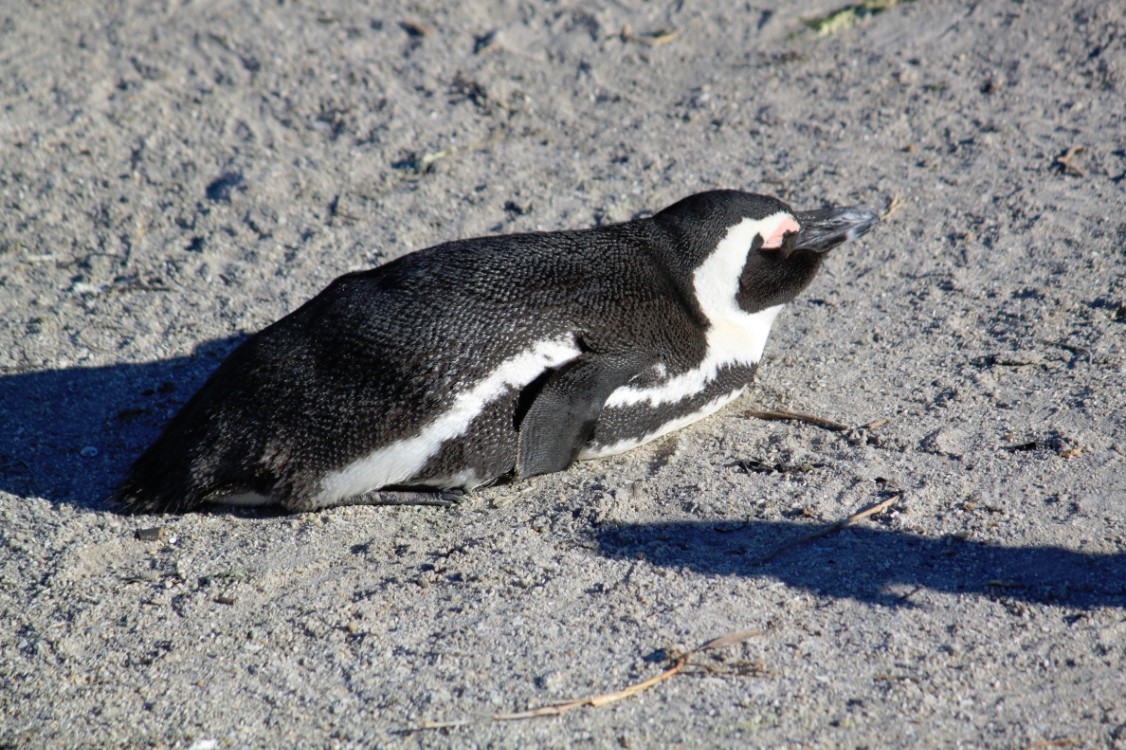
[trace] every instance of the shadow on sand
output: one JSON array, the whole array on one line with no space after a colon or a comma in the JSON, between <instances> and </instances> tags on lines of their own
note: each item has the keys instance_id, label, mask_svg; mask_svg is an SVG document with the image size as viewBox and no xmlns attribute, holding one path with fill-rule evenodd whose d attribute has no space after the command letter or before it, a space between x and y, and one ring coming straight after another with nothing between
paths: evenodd
<instances>
[{"instance_id":1,"label":"shadow on sand","mask_svg":"<svg viewBox=\"0 0 1126 750\"><path fill-rule=\"evenodd\" d=\"M0 375L0 490L19 496L39 496L58 503L69 503L94 510L109 509L108 496L129 465L158 433L165 422L201 385L222 360L245 337L237 336L201 343L190 356L145 363L129 363L98 367L39 371Z\"/></svg>"},{"instance_id":2,"label":"shadow on sand","mask_svg":"<svg viewBox=\"0 0 1126 750\"><path fill-rule=\"evenodd\" d=\"M617 558L643 558L655 565L684 568L703 574L770 577L815 594L885 605L910 604L909 594L917 587L958 594L988 595L995 598L1080 608L1111 607L1126 608L1126 553L1086 554L1057 547L1006 547L965 540L952 536L926 537L898 531L854 526L790 548L762 563L763 559L787 543L804 538L819 527L783 521L754 521L745 523L683 522L623 525L602 531L597 539L602 554Z\"/></svg>"},{"instance_id":3,"label":"shadow on sand","mask_svg":"<svg viewBox=\"0 0 1126 750\"><path fill-rule=\"evenodd\" d=\"M828 536L795 546L765 562L759 561L785 543L805 537L812 529L807 523L753 521L745 523L685 522L627 525L601 530L598 540L603 555L633 559L640 555L655 565L684 568L708 575L765 576L819 594L887 605L910 603L903 595L915 587L1082 608L1109 606L1126 609L1126 553L1087 554L1056 547L1004 547L947 536L925 537L897 531L851 526ZM113 486L177 408L185 402L243 337L231 337L202 343L190 356L154 362L0 375L0 490L19 496L36 496L93 510L107 510Z\"/></svg>"}]
</instances>

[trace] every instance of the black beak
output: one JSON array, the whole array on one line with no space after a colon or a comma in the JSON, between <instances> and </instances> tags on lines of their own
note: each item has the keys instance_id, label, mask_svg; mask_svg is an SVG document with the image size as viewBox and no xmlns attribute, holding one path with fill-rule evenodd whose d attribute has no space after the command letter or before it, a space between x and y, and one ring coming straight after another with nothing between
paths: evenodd
<instances>
[{"instance_id":1,"label":"black beak","mask_svg":"<svg viewBox=\"0 0 1126 750\"><path fill-rule=\"evenodd\" d=\"M877 211L867 207L850 207L826 209L796 213L795 216L801 228L794 243L794 250L802 249L823 253L847 241L854 240L871 230L878 221Z\"/></svg>"}]
</instances>

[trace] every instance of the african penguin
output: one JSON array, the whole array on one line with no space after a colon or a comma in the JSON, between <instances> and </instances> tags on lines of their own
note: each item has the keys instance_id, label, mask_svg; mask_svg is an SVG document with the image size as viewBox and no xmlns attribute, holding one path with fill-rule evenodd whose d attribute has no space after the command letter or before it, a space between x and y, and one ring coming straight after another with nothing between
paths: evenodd
<instances>
[{"instance_id":1,"label":"african penguin","mask_svg":"<svg viewBox=\"0 0 1126 750\"><path fill-rule=\"evenodd\" d=\"M827 250L867 232L878 220L875 211L858 207L796 212L776 198L734 191L694 194L649 217L586 230L488 237L450 242L408 254L372 270L342 275L309 302L239 345L130 469L116 496L130 510L146 512L185 512L209 502L275 503L295 513L346 504L447 503L456 491L563 470L576 460L617 454L701 419L738 397L753 379L775 316L812 280Z\"/></svg>"}]
</instances>

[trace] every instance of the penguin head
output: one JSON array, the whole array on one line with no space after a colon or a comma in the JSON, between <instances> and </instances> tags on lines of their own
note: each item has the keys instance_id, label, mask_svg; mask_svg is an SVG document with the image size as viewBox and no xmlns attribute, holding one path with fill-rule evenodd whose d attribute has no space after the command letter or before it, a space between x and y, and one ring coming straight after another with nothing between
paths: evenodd
<instances>
[{"instance_id":1,"label":"penguin head","mask_svg":"<svg viewBox=\"0 0 1126 750\"><path fill-rule=\"evenodd\" d=\"M865 207L844 207L789 213L757 233L752 240L739 280L738 302L741 308L751 313L793 300L813 279L826 253L844 242L855 239L870 231L879 218L875 211Z\"/></svg>"},{"instance_id":2,"label":"penguin head","mask_svg":"<svg viewBox=\"0 0 1126 750\"><path fill-rule=\"evenodd\" d=\"M736 191L712 191L691 196L657 214L654 219L674 233L682 272L691 277L696 300L705 310L714 304L725 304L732 296L745 313L753 313L791 301L812 281L827 251L870 230L879 218L874 210L863 207L835 208L797 212L776 198Z\"/></svg>"}]
</instances>

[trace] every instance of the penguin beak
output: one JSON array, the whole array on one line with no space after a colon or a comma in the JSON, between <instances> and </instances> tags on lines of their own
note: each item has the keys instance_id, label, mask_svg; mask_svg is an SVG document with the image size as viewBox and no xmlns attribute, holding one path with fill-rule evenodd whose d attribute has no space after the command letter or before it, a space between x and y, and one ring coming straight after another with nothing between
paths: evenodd
<instances>
[{"instance_id":1,"label":"penguin beak","mask_svg":"<svg viewBox=\"0 0 1126 750\"><path fill-rule=\"evenodd\" d=\"M794 242L794 250L807 250L818 253L824 253L845 242L856 239L871 230L878 221L877 211L867 207L852 207L825 209L794 213L800 227Z\"/></svg>"}]
</instances>

